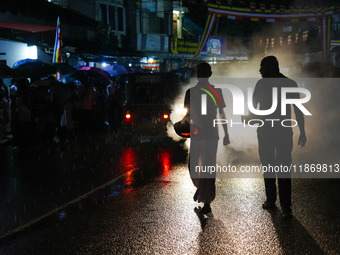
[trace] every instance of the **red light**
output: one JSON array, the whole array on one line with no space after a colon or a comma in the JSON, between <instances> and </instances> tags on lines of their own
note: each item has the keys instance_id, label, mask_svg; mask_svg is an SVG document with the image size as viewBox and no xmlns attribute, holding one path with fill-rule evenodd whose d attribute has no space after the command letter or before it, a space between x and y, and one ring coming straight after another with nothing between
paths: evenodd
<instances>
[{"instance_id":1,"label":"red light","mask_svg":"<svg viewBox=\"0 0 340 255\"><path fill-rule=\"evenodd\" d=\"M165 180L168 177L170 169L171 169L171 162L170 160L171 156L169 152L167 151L162 151L159 156L159 159L162 164L163 169L162 174L162 176Z\"/></svg>"},{"instance_id":2,"label":"red light","mask_svg":"<svg viewBox=\"0 0 340 255\"><path fill-rule=\"evenodd\" d=\"M164 114L163 117L164 119L168 119L169 117L169 115L168 114Z\"/></svg>"},{"instance_id":3,"label":"red light","mask_svg":"<svg viewBox=\"0 0 340 255\"><path fill-rule=\"evenodd\" d=\"M131 118L131 114L129 113L128 112L125 116L126 119L130 119Z\"/></svg>"}]
</instances>

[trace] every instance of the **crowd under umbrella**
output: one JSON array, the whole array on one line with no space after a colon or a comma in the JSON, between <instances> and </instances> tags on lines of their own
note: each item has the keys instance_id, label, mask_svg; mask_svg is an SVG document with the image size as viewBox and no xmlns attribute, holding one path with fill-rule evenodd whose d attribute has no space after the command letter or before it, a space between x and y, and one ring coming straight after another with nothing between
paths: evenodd
<instances>
[{"instance_id":1,"label":"crowd under umbrella","mask_svg":"<svg viewBox=\"0 0 340 255\"><path fill-rule=\"evenodd\" d=\"M62 76L58 81L63 82L61 83L67 84L75 81L76 80L78 79L73 75L73 77L72 74L75 74L73 73L71 74L67 74Z\"/></svg>"},{"instance_id":2,"label":"crowd under umbrella","mask_svg":"<svg viewBox=\"0 0 340 255\"><path fill-rule=\"evenodd\" d=\"M19 60L13 64L12 68L16 68L23 64L33 62L41 62L41 61L37 59L33 59L28 58L24 59Z\"/></svg>"},{"instance_id":3,"label":"crowd under umbrella","mask_svg":"<svg viewBox=\"0 0 340 255\"><path fill-rule=\"evenodd\" d=\"M127 72L132 73L144 73L149 72L144 69L140 67L130 67L126 69L129 71Z\"/></svg>"},{"instance_id":4,"label":"crowd under umbrella","mask_svg":"<svg viewBox=\"0 0 340 255\"><path fill-rule=\"evenodd\" d=\"M33 82L30 87L38 89L47 89L51 92L53 93L53 97L56 102L62 107L66 104L67 92L67 91L71 91L75 89L75 86L70 86L69 84L65 84L61 82L54 79L48 78L50 79L44 79Z\"/></svg>"},{"instance_id":5,"label":"crowd under umbrella","mask_svg":"<svg viewBox=\"0 0 340 255\"><path fill-rule=\"evenodd\" d=\"M127 69L122 65L118 65L117 64L113 65L107 66L102 69L103 70L109 73L109 75L114 76L122 75L123 74L127 74L129 73Z\"/></svg>"},{"instance_id":6,"label":"crowd under umbrella","mask_svg":"<svg viewBox=\"0 0 340 255\"><path fill-rule=\"evenodd\" d=\"M0 76L1 80L3 78L7 78L16 77L17 75L17 73L11 68L7 65L5 64L1 64L0 62Z\"/></svg>"},{"instance_id":7,"label":"crowd under umbrella","mask_svg":"<svg viewBox=\"0 0 340 255\"><path fill-rule=\"evenodd\" d=\"M32 87L36 87L34 88L43 87L50 87L55 86L60 83L61 84L60 82L54 79L50 78L46 79L42 79L34 82L29 86Z\"/></svg>"},{"instance_id":8,"label":"crowd under umbrella","mask_svg":"<svg viewBox=\"0 0 340 255\"><path fill-rule=\"evenodd\" d=\"M31 78L32 82L40 79L43 77L47 77L47 76L55 74L57 72L56 68L49 64L41 62L27 62L23 64L22 64L15 68L14 69L16 73L17 73L19 77Z\"/></svg>"},{"instance_id":9,"label":"crowd under umbrella","mask_svg":"<svg viewBox=\"0 0 340 255\"><path fill-rule=\"evenodd\" d=\"M59 81L68 84L73 82L77 83L78 80L81 84L82 83L89 81L93 83L95 85L99 86L103 88L107 86L109 82L107 77L111 77L109 75L93 71L87 70L77 70L77 71L71 74L64 75L64 76L59 79Z\"/></svg>"},{"instance_id":10,"label":"crowd under umbrella","mask_svg":"<svg viewBox=\"0 0 340 255\"><path fill-rule=\"evenodd\" d=\"M52 67L53 66L56 68L57 72L58 72L63 75L68 74L69 74L73 73L77 71L77 69L71 65L67 63L52 63Z\"/></svg>"},{"instance_id":11,"label":"crowd under umbrella","mask_svg":"<svg viewBox=\"0 0 340 255\"><path fill-rule=\"evenodd\" d=\"M84 66L80 68L79 71L88 71L92 72L97 73L103 76L107 79L111 78L110 77L110 74L106 71L102 69L94 67Z\"/></svg>"}]
</instances>

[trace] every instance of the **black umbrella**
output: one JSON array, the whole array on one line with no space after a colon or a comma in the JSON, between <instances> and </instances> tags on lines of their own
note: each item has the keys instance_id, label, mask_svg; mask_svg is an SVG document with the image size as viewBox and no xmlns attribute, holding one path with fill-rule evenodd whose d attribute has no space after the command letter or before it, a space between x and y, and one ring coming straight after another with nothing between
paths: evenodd
<instances>
[{"instance_id":1,"label":"black umbrella","mask_svg":"<svg viewBox=\"0 0 340 255\"><path fill-rule=\"evenodd\" d=\"M77 71L78 70L69 64L67 63L52 63L52 67L53 65L59 73L65 75L65 74L69 74L73 73Z\"/></svg>"},{"instance_id":2,"label":"black umbrella","mask_svg":"<svg viewBox=\"0 0 340 255\"><path fill-rule=\"evenodd\" d=\"M83 83L90 82L96 85L96 86L105 87L109 84L109 80L106 77L99 73L93 71L87 70L77 70L77 71L71 74L68 74L60 78L59 81L66 83L75 82L73 81L78 80Z\"/></svg>"},{"instance_id":3,"label":"black umbrella","mask_svg":"<svg viewBox=\"0 0 340 255\"><path fill-rule=\"evenodd\" d=\"M16 76L16 72L11 68L5 64L0 64L0 78L5 78L14 77Z\"/></svg>"},{"instance_id":4,"label":"black umbrella","mask_svg":"<svg viewBox=\"0 0 340 255\"><path fill-rule=\"evenodd\" d=\"M56 68L49 64L41 62L28 62L21 65L16 68L14 68L15 72L17 73L19 77L23 77L30 78L33 80L39 80L40 78L48 76L56 73L57 72Z\"/></svg>"},{"instance_id":5,"label":"black umbrella","mask_svg":"<svg viewBox=\"0 0 340 255\"><path fill-rule=\"evenodd\" d=\"M37 59L33 59L27 58L26 59L22 59L17 61L13 64L12 68L16 68L23 64L30 62L41 62L41 61Z\"/></svg>"}]
</instances>

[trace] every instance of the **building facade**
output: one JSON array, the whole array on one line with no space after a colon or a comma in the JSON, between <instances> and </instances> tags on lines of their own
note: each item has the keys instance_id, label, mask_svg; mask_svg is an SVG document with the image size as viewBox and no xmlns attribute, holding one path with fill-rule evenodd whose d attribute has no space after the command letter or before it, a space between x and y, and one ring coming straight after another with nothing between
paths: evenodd
<instances>
[{"instance_id":1,"label":"building facade","mask_svg":"<svg viewBox=\"0 0 340 255\"><path fill-rule=\"evenodd\" d=\"M114 0L102 0L98 1L90 0L51 0L51 2L62 7L79 13L98 22L97 34L95 35L101 40L96 45L98 51L92 51L88 53L84 53L83 59L87 62L92 62L98 65L100 62L121 64L133 66L140 65L144 68L149 68L155 70L161 70L161 67L168 57L170 39L173 34L173 6L177 7L181 6L181 1L151 0L132 1Z\"/></svg>"}]
</instances>

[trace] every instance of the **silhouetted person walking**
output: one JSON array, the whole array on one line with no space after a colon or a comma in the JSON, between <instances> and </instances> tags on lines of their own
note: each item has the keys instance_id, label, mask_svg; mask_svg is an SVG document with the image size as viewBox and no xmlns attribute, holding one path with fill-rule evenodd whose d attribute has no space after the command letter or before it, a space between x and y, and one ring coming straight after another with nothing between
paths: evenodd
<instances>
[{"instance_id":1,"label":"silhouetted person walking","mask_svg":"<svg viewBox=\"0 0 340 255\"><path fill-rule=\"evenodd\" d=\"M258 150L262 166L290 166L292 162L293 134L292 129L286 120L284 127L281 123L282 120L291 119L291 105L287 103L286 110L286 115L281 115L281 88L286 87L298 87L296 82L286 77L279 72L279 63L275 56L266 56L261 62L260 72L263 78L257 82L253 96L253 102L255 109L258 105L260 110L267 110L271 108L272 104L272 94L273 88L278 88L278 102L276 110L271 114L266 116L266 119L274 119L279 121L272 122L266 120L262 126L257 129L258 141ZM264 180L265 184L266 200L262 206L264 209L269 210L276 209L275 204L277 195L276 186L276 177L278 180L278 188L281 207L284 217L290 217L292 213L291 204L291 177L290 173L281 172L277 173L273 172L264 172ZM298 144L302 147L306 144L306 138L304 126L304 117L299 108L294 105L293 106L300 133ZM288 93L286 98L299 98L299 93Z\"/></svg>"},{"instance_id":2,"label":"silhouetted person walking","mask_svg":"<svg viewBox=\"0 0 340 255\"><path fill-rule=\"evenodd\" d=\"M209 83L209 78L212 74L211 67L208 63L202 62L197 67L197 73L198 83L193 87L186 91L185 100L184 104L188 111L192 125L190 132L190 157L189 168L192 180L197 189L193 200L204 203L204 207L200 211L200 213L205 214L211 212L210 203L215 199L215 183L216 173L206 173L204 167L216 167L216 157L218 141L219 139L217 126L213 127L213 119L216 119L217 113L218 111L220 117L225 119L224 109L225 105L221 89L215 89L214 86ZM230 144L227 125L223 125L225 136L223 142L224 146ZM202 94L206 99L206 114L202 113ZM214 96L214 100L210 95ZM196 171L198 166L199 171Z\"/></svg>"}]
</instances>

